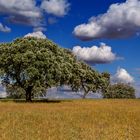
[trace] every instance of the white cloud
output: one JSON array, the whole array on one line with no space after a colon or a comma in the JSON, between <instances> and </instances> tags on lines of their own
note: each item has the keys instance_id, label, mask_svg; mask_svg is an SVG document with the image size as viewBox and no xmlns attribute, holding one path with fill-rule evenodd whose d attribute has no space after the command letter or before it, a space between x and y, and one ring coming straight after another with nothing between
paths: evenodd
<instances>
[{"instance_id":1,"label":"white cloud","mask_svg":"<svg viewBox=\"0 0 140 140\"><path fill-rule=\"evenodd\" d=\"M113 83L123 83L127 84L130 83L134 83L134 78L123 68L119 68L114 76L111 77L112 84Z\"/></svg>"},{"instance_id":2,"label":"white cloud","mask_svg":"<svg viewBox=\"0 0 140 140\"><path fill-rule=\"evenodd\" d=\"M66 15L69 9L70 5L67 1L68 0L43 0L42 5L41 3L41 8L45 10L48 14L50 14L60 17Z\"/></svg>"},{"instance_id":3,"label":"white cloud","mask_svg":"<svg viewBox=\"0 0 140 140\"><path fill-rule=\"evenodd\" d=\"M28 17L40 17L40 13L41 14L39 9L40 8L36 7L36 3L35 0L1 0L0 3L0 12L3 13L9 13L23 16Z\"/></svg>"},{"instance_id":4,"label":"white cloud","mask_svg":"<svg viewBox=\"0 0 140 140\"><path fill-rule=\"evenodd\" d=\"M16 23L20 23L29 25L36 26L40 25L41 23L42 14L40 9L36 6L36 1L34 0L0 0L0 14L7 15L7 19L12 22Z\"/></svg>"},{"instance_id":5,"label":"white cloud","mask_svg":"<svg viewBox=\"0 0 140 140\"><path fill-rule=\"evenodd\" d=\"M78 58L79 59L80 59L93 64L98 64L109 63L119 58L116 56L117 55L113 53L111 47L106 45L107 44L102 43L101 42L100 47L95 46L89 47L83 47L83 48L80 46L75 46L72 51L73 51L73 52Z\"/></svg>"},{"instance_id":6,"label":"white cloud","mask_svg":"<svg viewBox=\"0 0 140 140\"><path fill-rule=\"evenodd\" d=\"M5 26L1 23L0 24L0 31L3 32L10 32L11 30L9 27Z\"/></svg>"},{"instance_id":7,"label":"white cloud","mask_svg":"<svg viewBox=\"0 0 140 140\"><path fill-rule=\"evenodd\" d=\"M134 83L134 87L136 91L136 97L139 98L140 98L140 83L138 81L135 85Z\"/></svg>"},{"instance_id":8,"label":"white cloud","mask_svg":"<svg viewBox=\"0 0 140 140\"><path fill-rule=\"evenodd\" d=\"M68 0L41 0L38 2L42 5L37 4L38 0L0 0L0 14L4 20L16 24L21 24L33 27L34 31L45 31L46 29L45 30L46 26L48 20L49 23L53 23L55 22L54 18L53 20L48 19L47 21L44 19L47 19L43 16L47 15L45 13L60 17L62 17L67 14L67 13L69 9L70 5L67 1ZM9 28L5 26L5 31L9 30Z\"/></svg>"},{"instance_id":9,"label":"white cloud","mask_svg":"<svg viewBox=\"0 0 140 140\"><path fill-rule=\"evenodd\" d=\"M23 37L34 37L39 38L46 39L46 35L41 32L42 31L36 31L38 32L29 33Z\"/></svg>"},{"instance_id":10,"label":"white cloud","mask_svg":"<svg viewBox=\"0 0 140 140\"><path fill-rule=\"evenodd\" d=\"M131 36L139 32L140 32L140 1L138 0L127 0L126 2L122 3L113 4L109 7L108 11L104 14L100 15L99 16L90 18L88 23L86 25L86 23L76 26L73 32L76 37L82 40L90 40L100 38L122 38Z\"/></svg>"}]
</instances>

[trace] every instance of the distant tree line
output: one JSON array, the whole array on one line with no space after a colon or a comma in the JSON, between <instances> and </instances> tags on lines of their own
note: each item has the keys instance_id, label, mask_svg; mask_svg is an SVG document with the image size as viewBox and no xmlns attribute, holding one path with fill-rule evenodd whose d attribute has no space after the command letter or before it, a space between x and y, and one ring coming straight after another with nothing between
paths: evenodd
<instances>
[{"instance_id":1,"label":"distant tree line","mask_svg":"<svg viewBox=\"0 0 140 140\"><path fill-rule=\"evenodd\" d=\"M36 96L45 94L47 89L55 86L70 85L73 91L84 90L83 98L85 98L91 91L95 93L96 92L103 93L103 98L118 98L120 95L120 98L124 97L124 93L128 97L134 97L134 95L129 96L131 93L134 94L134 90L130 87L125 85L118 85L121 90L117 90L116 84L115 86L110 85L110 73L100 73L93 69L85 63L78 60L77 59L70 50L62 48L57 45L51 41L47 39L40 39L29 37L24 38L20 38L13 41L14 42L0 44L0 75L3 84L6 88L9 96L17 98L26 98L26 101L31 101ZM123 89L126 91L128 92L123 93Z\"/></svg>"}]
</instances>

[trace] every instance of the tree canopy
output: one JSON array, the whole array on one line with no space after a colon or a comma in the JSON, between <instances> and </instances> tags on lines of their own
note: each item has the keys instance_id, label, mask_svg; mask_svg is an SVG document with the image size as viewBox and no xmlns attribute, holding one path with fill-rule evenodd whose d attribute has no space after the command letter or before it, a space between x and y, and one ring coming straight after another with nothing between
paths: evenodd
<instances>
[{"instance_id":1,"label":"tree canopy","mask_svg":"<svg viewBox=\"0 0 140 140\"><path fill-rule=\"evenodd\" d=\"M85 95L90 91L96 91L101 88L102 84L105 83L105 79L96 71L86 64L77 60L70 50L62 48L57 45L51 41L47 39L40 39L28 37L22 38L17 39L12 42L8 43L4 43L0 45L0 75L2 80L6 87L13 87L13 89L19 89L24 91L27 101L31 101L32 97L39 93L43 93L47 89L53 86L64 85L64 84L71 85L72 89L79 89L81 86L85 91Z\"/></svg>"},{"instance_id":2,"label":"tree canopy","mask_svg":"<svg viewBox=\"0 0 140 140\"><path fill-rule=\"evenodd\" d=\"M26 94L26 100L30 100L33 95L34 91L37 89L41 91L43 91L49 87L53 86L57 86L61 81L63 78L63 82L66 82L66 76L68 79L68 69L71 65L67 62L69 61L69 56L67 52L63 49L59 47L48 39L26 38L20 38L22 39L17 39L11 43L1 44L0 49L0 68L2 77L4 82L8 85L16 86L16 87L24 89Z\"/></svg>"},{"instance_id":3,"label":"tree canopy","mask_svg":"<svg viewBox=\"0 0 140 140\"><path fill-rule=\"evenodd\" d=\"M118 84L110 85L108 87L107 92L103 92L103 97L106 98L135 98L135 89L131 86L127 84L119 83Z\"/></svg>"},{"instance_id":4,"label":"tree canopy","mask_svg":"<svg viewBox=\"0 0 140 140\"><path fill-rule=\"evenodd\" d=\"M84 98L91 92L94 92L92 93L103 91L101 90L105 89L105 86L107 82L107 80L104 76L93 69L88 65L83 62L78 62L77 64L76 62L73 68L73 72L72 76L70 80L70 84L71 86L74 91L83 90L84 92L85 93L81 96Z\"/></svg>"}]
</instances>

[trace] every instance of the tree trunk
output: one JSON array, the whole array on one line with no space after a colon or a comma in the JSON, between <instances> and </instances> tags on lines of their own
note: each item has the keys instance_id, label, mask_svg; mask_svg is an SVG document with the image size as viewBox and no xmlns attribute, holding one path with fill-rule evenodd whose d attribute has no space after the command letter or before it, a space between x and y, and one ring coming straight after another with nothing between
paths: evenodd
<instances>
[{"instance_id":1,"label":"tree trunk","mask_svg":"<svg viewBox=\"0 0 140 140\"><path fill-rule=\"evenodd\" d=\"M87 94L89 93L87 92L85 92L82 98L85 99Z\"/></svg>"},{"instance_id":2,"label":"tree trunk","mask_svg":"<svg viewBox=\"0 0 140 140\"><path fill-rule=\"evenodd\" d=\"M82 84L83 90L84 90L84 94L82 98L85 99L89 92L89 90L90 89L86 88L87 87Z\"/></svg>"},{"instance_id":3,"label":"tree trunk","mask_svg":"<svg viewBox=\"0 0 140 140\"><path fill-rule=\"evenodd\" d=\"M86 97L85 93L82 98L85 99Z\"/></svg>"},{"instance_id":4,"label":"tree trunk","mask_svg":"<svg viewBox=\"0 0 140 140\"><path fill-rule=\"evenodd\" d=\"M26 90L26 102L32 102L32 89L33 87L32 86L28 86L28 88Z\"/></svg>"}]
</instances>

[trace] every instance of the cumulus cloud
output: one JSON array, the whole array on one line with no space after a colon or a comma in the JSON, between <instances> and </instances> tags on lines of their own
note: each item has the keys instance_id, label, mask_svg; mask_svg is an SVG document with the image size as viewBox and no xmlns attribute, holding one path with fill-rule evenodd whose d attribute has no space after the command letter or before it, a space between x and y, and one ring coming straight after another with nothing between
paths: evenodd
<instances>
[{"instance_id":1,"label":"cumulus cloud","mask_svg":"<svg viewBox=\"0 0 140 140\"><path fill-rule=\"evenodd\" d=\"M36 31L38 32L29 33L23 37L34 37L39 38L46 39L46 35L41 32L42 31Z\"/></svg>"},{"instance_id":2,"label":"cumulus cloud","mask_svg":"<svg viewBox=\"0 0 140 140\"><path fill-rule=\"evenodd\" d=\"M8 20L14 23L18 23L25 24L33 26L37 26L41 24L42 13L41 12L40 7L39 9L36 5L36 1L34 0L0 0L0 14L6 15L7 20Z\"/></svg>"},{"instance_id":3,"label":"cumulus cloud","mask_svg":"<svg viewBox=\"0 0 140 140\"><path fill-rule=\"evenodd\" d=\"M0 15L2 15L2 18L7 21L16 24L23 24L28 26L32 26L35 31L43 31L47 30L45 28L47 23L45 19L46 12L48 16L50 14L54 16L62 17L66 15L69 9L70 5L67 1L68 0L45 0L39 1L40 4L41 5L37 4L38 0L0 0ZM10 31L8 27L5 26L5 28L0 25L2 27L0 27L2 31ZM50 19L46 20L50 23L55 22L55 20Z\"/></svg>"},{"instance_id":4,"label":"cumulus cloud","mask_svg":"<svg viewBox=\"0 0 140 140\"><path fill-rule=\"evenodd\" d=\"M5 26L1 23L0 24L0 31L3 32L10 32L11 30L9 27Z\"/></svg>"},{"instance_id":5,"label":"cumulus cloud","mask_svg":"<svg viewBox=\"0 0 140 140\"><path fill-rule=\"evenodd\" d=\"M80 46L75 46L72 51L73 51L73 52L78 58L79 59L80 59L93 64L100 64L109 63L117 59L119 59L119 57L115 56L117 55L113 53L111 47L106 45L105 43L102 43L101 42L100 47L95 46L89 47L83 47L83 48Z\"/></svg>"},{"instance_id":6,"label":"cumulus cloud","mask_svg":"<svg viewBox=\"0 0 140 140\"><path fill-rule=\"evenodd\" d=\"M140 98L140 83L138 81L134 86L134 87L136 91L136 97L139 98Z\"/></svg>"},{"instance_id":7,"label":"cumulus cloud","mask_svg":"<svg viewBox=\"0 0 140 140\"><path fill-rule=\"evenodd\" d=\"M112 4L109 8L107 12L103 14L96 17L93 17L89 19L88 23L86 23L76 26L73 32L76 37L84 41L89 40L101 38L123 38L131 36L140 32L140 1L138 0L127 0L126 2L122 3L120 3Z\"/></svg>"},{"instance_id":8,"label":"cumulus cloud","mask_svg":"<svg viewBox=\"0 0 140 140\"><path fill-rule=\"evenodd\" d=\"M67 1L68 0L43 0L42 5L41 3L41 8L45 10L48 14L51 14L56 16L61 17L67 14L67 13L69 9L70 5Z\"/></svg>"},{"instance_id":9,"label":"cumulus cloud","mask_svg":"<svg viewBox=\"0 0 140 140\"><path fill-rule=\"evenodd\" d=\"M130 83L134 83L134 78L123 68L119 68L114 76L111 77L112 84L113 83L123 83L127 84Z\"/></svg>"}]
</instances>

